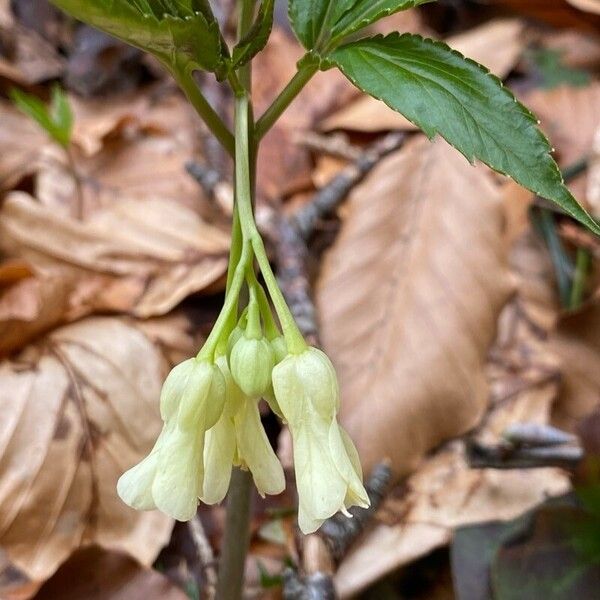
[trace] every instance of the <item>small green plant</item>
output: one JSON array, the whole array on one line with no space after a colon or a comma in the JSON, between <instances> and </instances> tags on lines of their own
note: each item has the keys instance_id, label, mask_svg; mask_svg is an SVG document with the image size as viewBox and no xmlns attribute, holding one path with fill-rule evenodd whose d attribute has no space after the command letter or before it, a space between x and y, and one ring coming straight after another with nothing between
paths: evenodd
<instances>
[{"instance_id":1,"label":"small green plant","mask_svg":"<svg viewBox=\"0 0 600 600\"><path fill-rule=\"evenodd\" d=\"M71 143L74 120L72 111L66 95L60 86L56 85L52 88L50 105L47 105L37 97L26 93L16 88L11 89L10 96L15 106L21 111L37 122L48 134L54 141L67 150Z\"/></svg>"},{"instance_id":2,"label":"small green plant","mask_svg":"<svg viewBox=\"0 0 600 600\"><path fill-rule=\"evenodd\" d=\"M363 35L364 28L388 15L422 4L427 0L289 0L289 15L294 31L306 50L291 81L256 122L252 119L251 60L267 44L272 27L274 0L238 0L239 20L237 44L229 50L207 0L53 0L56 5L76 17L154 55L174 77L199 114L235 161L235 204L229 269L224 307L198 356L176 367L166 380L160 400L164 429L149 456L122 476L117 489L125 502L138 509L159 509L180 520L192 519L199 499L215 504L227 494L234 465L250 471L261 494L278 494L284 487L283 471L269 444L259 418L258 402L262 396L291 429L299 500L299 526L306 534L317 530L326 518L355 506L368 506L358 455L348 435L338 426L339 393L335 370L324 352L307 346L277 284L254 219L253 200L256 158L261 140L317 71L339 68L354 85L406 116L430 137L440 134L470 161L479 160L553 202L598 235L600 228L567 190L536 118L487 70L442 43L411 34ZM233 491L230 525L237 528L238 537L226 535L219 590L220 598L238 599L248 523L240 517L248 507L237 489ZM197 70L211 71L218 80L228 82L235 99L235 124L233 133L206 100L192 75ZM265 287L257 280L256 267L261 272Z\"/></svg>"}]
</instances>

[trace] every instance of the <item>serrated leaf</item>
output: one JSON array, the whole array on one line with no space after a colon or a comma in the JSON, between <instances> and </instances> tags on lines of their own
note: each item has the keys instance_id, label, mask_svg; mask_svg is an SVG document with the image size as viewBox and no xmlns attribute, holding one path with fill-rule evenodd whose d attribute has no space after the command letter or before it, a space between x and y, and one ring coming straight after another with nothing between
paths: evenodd
<instances>
[{"instance_id":1,"label":"serrated leaf","mask_svg":"<svg viewBox=\"0 0 600 600\"><path fill-rule=\"evenodd\" d=\"M26 93L18 89L12 89L10 94L14 104L20 110L34 120L61 146L66 147L70 144L73 124L73 115L66 96L59 86L54 86L52 90L52 99L50 107L37 97Z\"/></svg>"},{"instance_id":2,"label":"serrated leaf","mask_svg":"<svg viewBox=\"0 0 600 600\"><path fill-rule=\"evenodd\" d=\"M507 175L526 188L543 197L553 201L570 215L600 236L600 227L578 203L564 184L558 167L550 154L551 148L548 141L539 128L537 118L524 106L484 67L466 58L443 43L410 34L392 34L386 37L376 36L342 46L330 55L331 61L358 87L402 114L422 129L430 138L439 134L471 161L478 159L500 173Z\"/></svg>"},{"instance_id":3,"label":"serrated leaf","mask_svg":"<svg viewBox=\"0 0 600 600\"><path fill-rule=\"evenodd\" d=\"M236 69L247 63L259 52L265 47L270 36L273 25L273 17L275 0L263 0L260 7L256 20L246 36L236 45L232 52L232 58L231 62L232 68Z\"/></svg>"},{"instance_id":4,"label":"serrated leaf","mask_svg":"<svg viewBox=\"0 0 600 600\"><path fill-rule=\"evenodd\" d=\"M290 20L299 39L308 50L319 46L323 48L330 43L334 44L346 36L367 26L384 17L435 0L290 0L289 5Z\"/></svg>"},{"instance_id":5,"label":"serrated leaf","mask_svg":"<svg viewBox=\"0 0 600 600\"><path fill-rule=\"evenodd\" d=\"M153 54L166 63L171 65L176 62L183 62L208 71L215 71L221 67L223 59L223 52L218 24L207 11L202 9L203 0L109 0L52 0L55 5L76 18L145 51Z\"/></svg>"}]
</instances>

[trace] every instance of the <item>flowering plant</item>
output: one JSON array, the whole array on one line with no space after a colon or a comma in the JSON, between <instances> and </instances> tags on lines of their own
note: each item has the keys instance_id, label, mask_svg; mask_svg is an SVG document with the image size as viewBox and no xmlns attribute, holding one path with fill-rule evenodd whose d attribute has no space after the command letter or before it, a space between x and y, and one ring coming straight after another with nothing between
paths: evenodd
<instances>
[{"instance_id":1,"label":"flowering plant","mask_svg":"<svg viewBox=\"0 0 600 600\"><path fill-rule=\"evenodd\" d=\"M258 403L262 397L291 429L299 504L299 525L303 532L311 533L336 512L369 505L356 448L337 420L340 398L334 366L323 352L306 344L279 288L254 219L252 196L260 141L316 72L337 68L356 86L406 116L430 137L439 134L471 161L477 159L551 201L599 235L600 228L568 191L536 119L488 70L438 42L414 34L369 36L364 29L385 16L422 4L425 0L288 0L291 24L306 52L290 82L256 122L252 115L251 60L267 45L273 22L274 0L237 0L239 19L237 44L229 47L207 0L54 0L55 4L72 15L154 55L173 76L207 125L235 162L235 204L225 302L212 331L197 356L175 367L165 382L160 401L163 429L150 454L120 478L117 489L122 499L136 509L158 509L182 521L194 517L199 499L209 504L220 502L227 493L234 465L250 472L260 494L279 494L285 486L283 471L261 424ZM208 71L229 85L235 99L235 124L232 132L206 100L192 75L198 70Z\"/></svg>"}]
</instances>

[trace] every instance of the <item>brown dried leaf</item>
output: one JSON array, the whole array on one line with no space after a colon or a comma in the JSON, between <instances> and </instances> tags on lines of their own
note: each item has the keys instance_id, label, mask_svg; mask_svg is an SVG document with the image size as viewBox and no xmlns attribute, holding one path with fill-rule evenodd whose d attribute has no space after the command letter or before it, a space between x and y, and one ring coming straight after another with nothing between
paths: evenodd
<instances>
[{"instance_id":1,"label":"brown dried leaf","mask_svg":"<svg viewBox=\"0 0 600 600\"><path fill-rule=\"evenodd\" d=\"M23 26L16 21L12 13L9 0L0 0L0 40L2 44L2 53L0 53L0 76L20 85L32 85L60 77L64 69L64 61L53 46L35 31Z\"/></svg>"},{"instance_id":2,"label":"brown dried leaf","mask_svg":"<svg viewBox=\"0 0 600 600\"><path fill-rule=\"evenodd\" d=\"M1 351L14 348L14 344L58 322L75 320L93 312L120 311L144 318L165 314L190 294L204 290L218 282L226 270L229 240L227 235L184 206L167 200L149 199L145 201L123 199L121 203L99 212L84 222L62 217L21 192L14 192L8 195L0 211L0 250L26 260L35 270L38 278L21 282L15 289L6 290L0 300L0 308L4 308L4 333L8 335L0 344ZM29 307L26 315L13 311L23 302ZM15 320L24 322L15 330Z\"/></svg>"},{"instance_id":3,"label":"brown dried leaf","mask_svg":"<svg viewBox=\"0 0 600 600\"><path fill-rule=\"evenodd\" d=\"M377 525L346 558L336 576L336 584L342 598L350 597L388 572L412 561L450 541L454 528L474 523L514 518L551 495L563 494L569 487L569 478L557 469L499 471L490 469L474 470L466 464L464 442L456 440L447 444L424 462L415 474L390 494L376 518ZM545 424L549 422L550 411L559 389L559 366L557 360L523 319L517 304L513 303L503 311L499 334L487 371L491 394L491 409L476 431L478 439L490 443L497 442L507 425L520 422Z\"/></svg>"},{"instance_id":4,"label":"brown dried leaf","mask_svg":"<svg viewBox=\"0 0 600 600\"><path fill-rule=\"evenodd\" d=\"M462 34L447 39L448 44L465 55L483 64L499 77L504 78L515 66L527 43L524 23L518 19L495 20ZM416 127L401 115L393 111L380 102L368 96L361 96L360 98L328 118L321 125L322 130L344 129L368 132L375 132L396 129L416 130Z\"/></svg>"},{"instance_id":5,"label":"brown dried leaf","mask_svg":"<svg viewBox=\"0 0 600 600\"><path fill-rule=\"evenodd\" d=\"M567 0L570 4L583 11L584 11L596 14L600 14L600 0Z\"/></svg>"},{"instance_id":6,"label":"brown dried leaf","mask_svg":"<svg viewBox=\"0 0 600 600\"><path fill-rule=\"evenodd\" d=\"M566 316L561 320L556 331L550 338L550 346L563 362L563 375L561 393L553 417L557 425L568 430L575 430L577 424L600 404L600 371L597 367L600 363L600 304L596 303L579 313Z\"/></svg>"},{"instance_id":7,"label":"brown dried leaf","mask_svg":"<svg viewBox=\"0 0 600 600\"><path fill-rule=\"evenodd\" d=\"M4 102L0 102L0 121L2 125L0 129L0 172L0 193L10 190L22 179L37 172L44 165L61 159L62 154L59 148L49 140L47 136L36 123L10 105Z\"/></svg>"},{"instance_id":8,"label":"brown dried leaf","mask_svg":"<svg viewBox=\"0 0 600 600\"><path fill-rule=\"evenodd\" d=\"M104 551L96 547L91 547L75 553L41 589L35 596L35 600L54 600L58 598L62 600L186 600L190 598L180 589L175 586L163 575L154 570L140 567L134 560L123 555Z\"/></svg>"},{"instance_id":9,"label":"brown dried leaf","mask_svg":"<svg viewBox=\"0 0 600 600\"><path fill-rule=\"evenodd\" d=\"M293 143L297 131L311 129L318 120L347 101L355 95L355 90L341 73L334 71L317 74L285 113L279 122L267 135L261 149L258 162L258 184L262 193L271 199L311 186L311 162L308 150ZM257 56L255 63L256 76L254 80L253 94L257 117L266 109L296 72L296 64L303 54L298 42L285 34L281 29L276 28L273 33L266 48Z\"/></svg>"},{"instance_id":10,"label":"brown dried leaf","mask_svg":"<svg viewBox=\"0 0 600 600\"><path fill-rule=\"evenodd\" d=\"M525 102L538 116L542 122L542 127L549 137L556 149L558 162L563 167L567 167L579 161L591 152L595 133L600 127L600 82L595 82L586 87L578 88L564 86L550 90L535 90L525 97ZM586 188L586 178L585 173L568 185L579 200L585 200Z\"/></svg>"},{"instance_id":11,"label":"brown dried leaf","mask_svg":"<svg viewBox=\"0 0 600 600\"><path fill-rule=\"evenodd\" d=\"M1 597L29 597L76 549L92 544L129 555L148 567L171 535L172 521L158 512L137 513L118 500L115 487L118 476L147 453L161 425L157 407L162 380L169 366L151 340L128 322L112 318L93 318L57 330L37 345L28 347L16 359L0 363L0 407L3 417L0 429L0 545L2 551Z\"/></svg>"},{"instance_id":12,"label":"brown dried leaf","mask_svg":"<svg viewBox=\"0 0 600 600\"><path fill-rule=\"evenodd\" d=\"M340 375L343 405L342 416L356 442L367 469L388 456L397 476L412 471L431 448L474 427L486 407L488 391L484 371L485 356L494 337L497 318L512 288L502 238L502 215L500 195L487 171L473 167L443 142L431 144L422 138L384 161L351 195L342 231L332 250L326 256L317 294L324 344L331 355Z\"/></svg>"}]
</instances>

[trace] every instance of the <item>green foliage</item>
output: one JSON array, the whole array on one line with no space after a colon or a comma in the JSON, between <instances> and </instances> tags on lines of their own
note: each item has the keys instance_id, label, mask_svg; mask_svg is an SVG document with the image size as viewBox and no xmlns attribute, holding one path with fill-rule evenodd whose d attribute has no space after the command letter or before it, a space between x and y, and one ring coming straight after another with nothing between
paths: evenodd
<instances>
[{"instance_id":1,"label":"green foliage","mask_svg":"<svg viewBox=\"0 0 600 600\"><path fill-rule=\"evenodd\" d=\"M529 57L535 65L541 77L541 87L548 89L552 89L561 85L568 85L574 87L582 87L588 85L592 79L588 71L572 68L562 63L562 52L558 50L546 49L541 48L530 52Z\"/></svg>"},{"instance_id":2,"label":"green foliage","mask_svg":"<svg viewBox=\"0 0 600 600\"><path fill-rule=\"evenodd\" d=\"M225 58L225 50L222 45L219 27L205 0L102 0L53 0L54 4L74 17L154 55L167 65L191 66L195 68L216 72L222 68Z\"/></svg>"},{"instance_id":3,"label":"green foliage","mask_svg":"<svg viewBox=\"0 0 600 600\"><path fill-rule=\"evenodd\" d=\"M289 0L289 6L290 20L299 39L307 49L323 49L327 47L333 47L345 37L387 16L434 0Z\"/></svg>"},{"instance_id":4,"label":"green foliage","mask_svg":"<svg viewBox=\"0 0 600 600\"><path fill-rule=\"evenodd\" d=\"M582 208L564 185L561 173L550 154L552 148L538 127L538 121L530 111L516 100L497 78L493 76L482 66L454 51L445 44L410 34L392 34L364 39L342 46L330 55L330 59L358 88L379 99L420 127L430 138L439 134L471 161L478 159L497 171L511 177L520 184L541 196L557 203L561 208L599 235L600 227Z\"/></svg>"},{"instance_id":5,"label":"green foliage","mask_svg":"<svg viewBox=\"0 0 600 600\"><path fill-rule=\"evenodd\" d=\"M57 85L52 88L51 104L48 106L36 96L28 94L16 88L12 89L10 95L16 107L34 120L60 145L66 148L70 145L73 126L73 115L66 93Z\"/></svg>"},{"instance_id":6,"label":"green foliage","mask_svg":"<svg viewBox=\"0 0 600 600\"><path fill-rule=\"evenodd\" d=\"M263 0L260 7L256 20L246 36L234 47L232 54L231 65L234 70L246 64L259 52L265 47L270 36L273 24L273 17L275 0Z\"/></svg>"}]
</instances>

